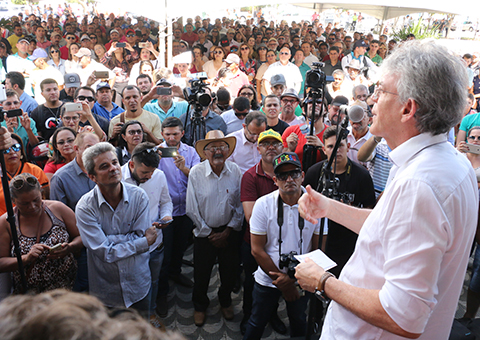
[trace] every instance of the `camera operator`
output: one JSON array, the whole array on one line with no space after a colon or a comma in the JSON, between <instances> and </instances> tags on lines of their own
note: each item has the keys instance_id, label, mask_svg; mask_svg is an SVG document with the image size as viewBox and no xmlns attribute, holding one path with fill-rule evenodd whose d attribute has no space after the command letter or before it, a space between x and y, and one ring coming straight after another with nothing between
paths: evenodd
<instances>
[{"instance_id":1,"label":"camera operator","mask_svg":"<svg viewBox=\"0 0 480 340\"><path fill-rule=\"evenodd\" d=\"M200 111L202 122L206 123L205 124L205 134L212 130L220 130L226 135L227 130L227 126L225 122L221 117L211 110L210 104L201 107L201 113ZM180 118L180 119L185 125L184 143L193 146L195 142L194 133L192 126L192 117L196 114L193 106L188 113L188 119L184 113ZM204 87L205 93L211 96L211 91L208 87ZM202 139L206 136L203 136L199 139Z\"/></svg>"},{"instance_id":2,"label":"camera operator","mask_svg":"<svg viewBox=\"0 0 480 340\"><path fill-rule=\"evenodd\" d=\"M302 296L296 286L292 276L294 261L288 261L287 266L290 270L282 269L284 262L280 260L281 255L289 255L292 251L301 254L306 253L318 245L319 223L313 224L299 217L297 202L305 190L301 186L304 176L298 156L294 153L282 153L273 160L274 172L273 180L279 189L258 199L253 209L250 224L252 254L259 265L259 267L255 273L255 284L253 292L253 304L252 313L248 322L244 339L260 339L265 327L271 316L276 310L279 297L283 296L286 302L290 325L290 334L293 337L306 335L306 311L308 296Z\"/></svg>"},{"instance_id":3,"label":"camera operator","mask_svg":"<svg viewBox=\"0 0 480 340\"><path fill-rule=\"evenodd\" d=\"M332 165L332 172L327 173L326 166L332 156L332 152L337 139L337 129L335 125L326 129L323 135L324 146L322 148L328 159L312 166L307 172L305 178L304 185L310 185L319 192L323 192L326 188L330 188L329 183L325 183L323 178L332 179L331 184L335 186L336 192L332 198L353 206L371 208L375 203L375 194L372 180L367 170L362 166L354 162L347 157L347 153L349 149L349 145L346 140L342 140L337 152L336 157ZM358 235L341 225L333 221L328 220L328 235L326 241L325 253L338 265L329 271L338 276L354 250Z\"/></svg>"}]
</instances>

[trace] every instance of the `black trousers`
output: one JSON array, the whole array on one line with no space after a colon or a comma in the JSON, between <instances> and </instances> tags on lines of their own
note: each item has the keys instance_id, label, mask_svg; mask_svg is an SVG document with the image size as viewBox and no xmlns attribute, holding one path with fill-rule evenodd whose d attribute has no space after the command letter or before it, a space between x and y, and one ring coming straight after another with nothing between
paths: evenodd
<instances>
[{"instance_id":1,"label":"black trousers","mask_svg":"<svg viewBox=\"0 0 480 340\"><path fill-rule=\"evenodd\" d=\"M227 239L228 245L223 248L214 247L210 242L208 238L194 238L194 285L192 297L193 304L196 311L205 312L210 302L207 295L212 269L218 257L219 271L221 283L218 294L220 305L225 308L230 306L232 302L231 293L234 287L237 275L239 249L238 248L238 232L232 231Z\"/></svg>"}]
</instances>

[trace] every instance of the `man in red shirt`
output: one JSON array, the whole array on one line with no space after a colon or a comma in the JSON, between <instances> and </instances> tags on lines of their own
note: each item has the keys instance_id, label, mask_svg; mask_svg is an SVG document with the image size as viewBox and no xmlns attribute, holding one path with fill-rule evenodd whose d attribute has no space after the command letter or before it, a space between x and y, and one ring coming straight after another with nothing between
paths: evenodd
<instances>
[{"instance_id":1,"label":"man in red shirt","mask_svg":"<svg viewBox=\"0 0 480 340\"><path fill-rule=\"evenodd\" d=\"M195 33L193 31L194 28L192 24L190 23L188 23L185 25L186 33L183 33L181 37L181 40L187 41L190 46L191 48L195 42L199 40L199 36Z\"/></svg>"}]
</instances>

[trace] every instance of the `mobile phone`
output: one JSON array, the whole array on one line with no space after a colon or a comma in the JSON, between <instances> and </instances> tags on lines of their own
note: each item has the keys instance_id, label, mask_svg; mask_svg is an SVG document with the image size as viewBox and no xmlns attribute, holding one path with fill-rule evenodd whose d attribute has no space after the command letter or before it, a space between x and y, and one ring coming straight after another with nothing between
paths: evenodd
<instances>
[{"instance_id":1,"label":"mobile phone","mask_svg":"<svg viewBox=\"0 0 480 340\"><path fill-rule=\"evenodd\" d=\"M466 144L469 153L480 154L480 145L468 144Z\"/></svg>"},{"instance_id":2,"label":"mobile phone","mask_svg":"<svg viewBox=\"0 0 480 340\"><path fill-rule=\"evenodd\" d=\"M139 45L139 48L148 48L148 46L146 42L141 42L137 45Z\"/></svg>"},{"instance_id":3,"label":"mobile phone","mask_svg":"<svg viewBox=\"0 0 480 340\"><path fill-rule=\"evenodd\" d=\"M158 223L161 225L165 225L170 223L173 222L173 219L161 219L163 220L159 220Z\"/></svg>"},{"instance_id":4,"label":"mobile phone","mask_svg":"<svg viewBox=\"0 0 480 340\"><path fill-rule=\"evenodd\" d=\"M65 106L65 112L73 112L82 111L82 105L79 103L66 103Z\"/></svg>"},{"instance_id":5,"label":"mobile phone","mask_svg":"<svg viewBox=\"0 0 480 340\"><path fill-rule=\"evenodd\" d=\"M49 252L52 253L56 251L61 249L62 247L62 243L59 243L55 245L51 247L50 246Z\"/></svg>"},{"instance_id":6,"label":"mobile phone","mask_svg":"<svg viewBox=\"0 0 480 340\"><path fill-rule=\"evenodd\" d=\"M164 148L160 147L161 148L157 148L162 152L162 157L165 158L174 157L178 156L178 152L176 147L168 147Z\"/></svg>"},{"instance_id":7,"label":"mobile phone","mask_svg":"<svg viewBox=\"0 0 480 340\"><path fill-rule=\"evenodd\" d=\"M172 95L172 90L171 88L159 87L157 89L157 95Z\"/></svg>"},{"instance_id":8,"label":"mobile phone","mask_svg":"<svg viewBox=\"0 0 480 340\"><path fill-rule=\"evenodd\" d=\"M126 47L126 43L122 42L118 42L115 46L119 48L121 47L124 48Z\"/></svg>"},{"instance_id":9,"label":"mobile phone","mask_svg":"<svg viewBox=\"0 0 480 340\"><path fill-rule=\"evenodd\" d=\"M108 79L109 77L109 72L107 71L95 71L94 73L96 78L99 79Z\"/></svg>"},{"instance_id":10,"label":"mobile phone","mask_svg":"<svg viewBox=\"0 0 480 340\"><path fill-rule=\"evenodd\" d=\"M8 119L9 118L15 117L22 116L23 112L22 109L13 109L11 110L5 111L7 115Z\"/></svg>"}]
</instances>

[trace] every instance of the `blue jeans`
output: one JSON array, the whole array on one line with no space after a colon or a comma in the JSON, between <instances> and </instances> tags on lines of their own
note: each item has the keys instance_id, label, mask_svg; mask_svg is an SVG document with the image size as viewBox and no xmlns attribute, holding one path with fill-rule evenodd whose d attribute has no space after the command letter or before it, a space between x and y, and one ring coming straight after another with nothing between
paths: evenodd
<instances>
[{"instance_id":1,"label":"blue jeans","mask_svg":"<svg viewBox=\"0 0 480 340\"><path fill-rule=\"evenodd\" d=\"M152 284L151 285L151 292L150 313L153 314L156 307L156 301L159 281L160 271L162 267L162 263L164 258L164 249L163 247L160 249L156 249L150 253L149 268L150 266Z\"/></svg>"},{"instance_id":2,"label":"blue jeans","mask_svg":"<svg viewBox=\"0 0 480 340\"><path fill-rule=\"evenodd\" d=\"M480 293L480 245L478 244L477 244L475 252L473 264L472 275L471 280L469 285L469 289L477 293Z\"/></svg>"},{"instance_id":3,"label":"blue jeans","mask_svg":"<svg viewBox=\"0 0 480 340\"><path fill-rule=\"evenodd\" d=\"M263 286L255 282L253 293L253 303L252 314L248 322L246 332L243 338L244 340L261 339L264 329L278 305L278 299L282 294L279 289ZM291 337L297 337L304 336L306 333L307 324L306 315L306 310L309 296L307 294L298 300L291 302L286 302L287 312L290 324L290 333Z\"/></svg>"}]
</instances>

